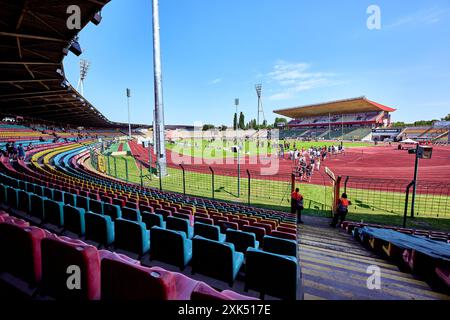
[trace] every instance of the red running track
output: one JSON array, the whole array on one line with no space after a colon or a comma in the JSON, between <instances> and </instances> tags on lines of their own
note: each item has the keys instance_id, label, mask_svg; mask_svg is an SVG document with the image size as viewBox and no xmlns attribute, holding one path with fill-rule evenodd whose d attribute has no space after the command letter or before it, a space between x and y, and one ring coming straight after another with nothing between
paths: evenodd
<instances>
[{"instance_id":1,"label":"red running track","mask_svg":"<svg viewBox=\"0 0 450 320\"><path fill-rule=\"evenodd\" d=\"M346 150L345 154L331 157L322 163L320 172L315 171L311 183L316 184L323 184L329 182L324 173L324 167L329 167L336 175L380 179L387 179L412 180L414 175L414 167L415 157L404 150L398 150L396 146L379 146L377 147L351 148ZM450 147L440 146L435 146L432 159L428 160L420 160L419 179L420 181L449 183L450 179ZM286 180L292 172L293 168L292 160L279 160L279 168L275 176L261 176L261 169L271 166L262 164L260 160L255 157L246 157L241 162L242 176L246 176L246 169L250 170L253 176L275 180ZM210 173L209 166L213 167L217 174L233 176L237 176L236 163L210 164L208 160L190 157L184 157L184 164L187 170L203 173ZM129 144L132 151L138 160L148 163L148 151L134 141ZM167 152L168 166L174 168L179 168L179 163L172 161L178 157L169 150Z\"/></svg>"}]
</instances>

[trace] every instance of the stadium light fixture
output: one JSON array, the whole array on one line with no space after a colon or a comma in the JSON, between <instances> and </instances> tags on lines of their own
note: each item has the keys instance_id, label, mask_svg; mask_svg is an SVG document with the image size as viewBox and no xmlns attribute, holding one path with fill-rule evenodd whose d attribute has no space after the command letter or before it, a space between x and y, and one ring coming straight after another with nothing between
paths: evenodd
<instances>
[{"instance_id":1,"label":"stadium light fixture","mask_svg":"<svg viewBox=\"0 0 450 320\"><path fill-rule=\"evenodd\" d=\"M95 13L95 14L91 20L92 23L97 26L98 25L99 25L102 19L101 12L100 10L99 12Z\"/></svg>"},{"instance_id":2,"label":"stadium light fixture","mask_svg":"<svg viewBox=\"0 0 450 320\"><path fill-rule=\"evenodd\" d=\"M71 42L71 43L68 50L77 56L80 56L82 54L82 50L80 45L78 41L78 37L75 37Z\"/></svg>"}]
</instances>

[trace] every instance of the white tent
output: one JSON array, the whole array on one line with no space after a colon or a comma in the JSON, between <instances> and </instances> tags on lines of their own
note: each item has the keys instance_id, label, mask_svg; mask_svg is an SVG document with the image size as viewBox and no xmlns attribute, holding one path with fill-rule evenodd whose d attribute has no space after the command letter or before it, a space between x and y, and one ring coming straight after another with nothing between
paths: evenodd
<instances>
[{"instance_id":1,"label":"white tent","mask_svg":"<svg viewBox=\"0 0 450 320\"><path fill-rule=\"evenodd\" d=\"M399 143L406 144L418 144L418 142L411 139L407 139L402 141Z\"/></svg>"}]
</instances>

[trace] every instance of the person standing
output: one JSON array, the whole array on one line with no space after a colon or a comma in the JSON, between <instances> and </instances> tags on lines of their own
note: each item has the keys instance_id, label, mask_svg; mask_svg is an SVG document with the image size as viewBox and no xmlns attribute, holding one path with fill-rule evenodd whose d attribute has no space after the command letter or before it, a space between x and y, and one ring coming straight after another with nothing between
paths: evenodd
<instances>
[{"instance_id":1,"label":"person standing","mask_svg":"<svg viewBox=\"0 0 450 320\"><path fill-rule=\"evenodd\" d=\"M345 220L346 216L348 212L348 207L353 204L348 199L347 193L343 193L341 197L338 201L337 213L335 214L331 223L330 226L334 228L336 227L339 221L340 221L341 225Z\"/></svg>"},{"instance_id":2,"label":"person standing","mask_svg":"<svg viewBox=\"0 0 450 320\"><path fill-rule=\"evenodd\" d=\"M299 224L303 224L302 217L301 219L302 212L304 208L303 200L304 200L302 195L300 194L300 190L301 189L297 188L296 189L291 195L291 213L296 214L297 214L297 223Z\"/></svg>"},{"instance_id":3,"label":"person standing","mask_svg":"<svg viewBox=\"0 0 450 320\"><path fill-rule=\"evenodd\" d=\"M22 144L19 144L18 149L18 159L21 160L25 160L25 154L26 156L24 148Z\"/></svg>"}]
</instances>

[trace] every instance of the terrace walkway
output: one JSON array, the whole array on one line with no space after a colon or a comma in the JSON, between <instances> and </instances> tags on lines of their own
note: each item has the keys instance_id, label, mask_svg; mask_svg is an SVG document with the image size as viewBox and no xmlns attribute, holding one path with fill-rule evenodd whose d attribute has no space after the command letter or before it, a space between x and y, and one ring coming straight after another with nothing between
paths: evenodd
<instances>
[{"instance_id":1,"label":"terrace walkway","mask_svg":"<svg viewBox=\"0 0 450 320\"><path fill-rule=\"evenodd\" d=\"M305 216L303 220L307 223L299 228L299 255L302 271L302 277L304 300L421 300L450 300L450 296L434 292L425 282L416 279L410 274L401 272L396 265L379 257L372 252L367 250L350 236L341 230L333 229L328 226L329 220L321 218ZM367 280L370 275L367 271L368 266L377 266L381 268L381 290L368 290L367 285Z\"/></svg>"}]
</instances>

